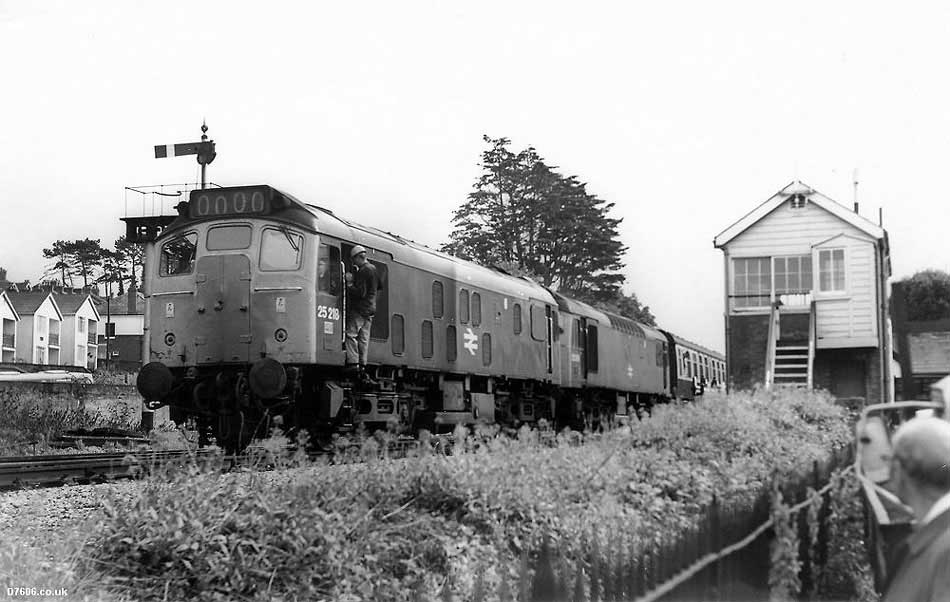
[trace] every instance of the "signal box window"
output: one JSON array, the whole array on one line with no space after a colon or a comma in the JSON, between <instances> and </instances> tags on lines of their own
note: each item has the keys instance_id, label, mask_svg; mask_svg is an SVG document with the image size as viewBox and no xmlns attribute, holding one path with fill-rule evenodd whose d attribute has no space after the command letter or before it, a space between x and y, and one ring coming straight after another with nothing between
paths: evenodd
<instances>
[{"instance_id":1,"label":"signal box window","mask_svg":"<svg viewBox=\"0 0 950 602\"><path fill-rule=\"evenodd\" d=\"M260 256L260 270L265 271L285 271L298 269L301 263L303 239L301 235L283 228L278 229L272 228L265 228L262 233Z\"/></svg>"},{"instance_id":2,"label":"signal box window","mask_svg":"<svg viewBox=\"0 0 950 602\"><path fill-rule=\"evenodd\" d=\"M405 351L405 340L404 317L399 314L393 314L392 317L391 331L392 337L391 336L392 353L395 355L403 355Z\"/></svg>"},{"instance_id":3,"label":"signal box window","mask_svg":"<svg viewBox=\"0 0 950 602\"><path fill-rule=\"evenodd\" d=\"M209 229L207 235L206 246L209 251L224 250L239 250L249 248L251 243L251 227L248 225L229 225L225 226L217 226Z\"/></svg>"},{"instance_id":4,"label":"signal box window","mask_svg":"<svg viewBox=\"0 0 950 602\"><path fill-rule=\"evenodd\" d=\"M469 294L465 288L459 291L459 321L462 323L468 323L470 315Z\"/></svg>"},{"instance_id":5,"label":"signal box window","mask_svg":"<svg viewBox=\"0 0 950 602\"><path fill-rule=\"evenodd\" d=\"M163 244L161 249L159 271L160 276L172 276L192 273L194 269L197 241L197 233L192 232L177 237Z\"/></svg>"},{"instance_id":6,"label":"signal box window","mask_svg":"<svg viewBox=\"0 0 950 602\"><path fill-rule=\"evenodd\" d=\"M341 278L340 251L337 247L333 247L325 244L320 244L318 256L318 290L335 296L339 294L341 286Z\"/></svg>"},{"instance_id":7,"label":"signal box window","mask_svg":"<svg viewBox=\"0 0 950 602\"><path fill-rule=\"evenodd\" d=\"M771 262L769 257L759 257L755 258L738 258L733 260L733 308L743 308L766 307L770 304L771 288Z\"/></svg>"},{"instance_id":8,"label":"signal box window","mask_svg":"<svg viewBox=\"0 0 950 602\"><path fill-rule=\"evenodd\" d=\"M476 327L480 326L481 322L481 301L480 294L474 291L471 296L471 315L472 325Z\"/></svg>"},{"instance_id":9,"label":"signal box window","mask_svg":"<svg viewBox=\"0 0 950 602\"><path fill-rule=\"evenodd\" d=\"M444 314L444 295L443 284L439 281L434 281L432 287L432 310L434 318L442 318Z\"/></svg>"},{"instance_id":10,"label":"signal box window","mask_svg":"<svg viewBox=\"0 0 950 602\"><path fill-rule=\"evenodd\" d=\"M516 303L513 306L513 333L516 335L520 335L522 331L522 312L520 304Z\"/></svg>"},{"instance_id":11,"label":"signal box window","mask_svg":"<svg viewBox=\"0 0 950 602\"><path fill-rule=\"evenodd\" d=\"M819 261L819 291L824 292L845 292L845 276L844 253L844 249L829 249L825 250L820 250L818 255Z\"/></svg>"}]
</instances>

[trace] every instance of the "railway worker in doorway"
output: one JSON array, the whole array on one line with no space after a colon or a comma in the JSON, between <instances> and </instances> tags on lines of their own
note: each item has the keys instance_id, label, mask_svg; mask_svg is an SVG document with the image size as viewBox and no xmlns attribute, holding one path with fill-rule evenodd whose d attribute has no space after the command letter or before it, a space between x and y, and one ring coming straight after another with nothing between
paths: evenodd
<instances>
[{"instance_id":1,"label":"railway worker in doorway","mask_svg":"<svg viewBox=\"0 0 950 602\"><path fill-rule=\"evenodd\" d=\"M883 602L950 601L950 422L934 417L918 417L910 420L900 426L894 436L888 488L913 510L915 518L914 530L896 550Z\"/></svg>"},{"instance_id":2,"label":"railway worker in doorway","mask_svg":"<svg viewBox=\"0 0 950 602\"><path fill-rule=\"evenodd\" d=\"M355 274L347 273L347 293L346 356L347 370L355 370L360 380L367 384L376 384L367 375L365 369L368 357L368 350L372 321L376 311L377 292L380 288L380 282L376 269L367 259L367 252L364 247L357 245L351 249L351 258L353 262Z\"/></svg>"}]
</instances>

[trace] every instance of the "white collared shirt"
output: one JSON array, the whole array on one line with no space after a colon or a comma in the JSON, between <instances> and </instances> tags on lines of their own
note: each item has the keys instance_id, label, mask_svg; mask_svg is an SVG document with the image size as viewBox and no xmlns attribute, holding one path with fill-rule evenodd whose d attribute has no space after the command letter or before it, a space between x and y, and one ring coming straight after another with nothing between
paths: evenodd
<instances>
[{"instance_id":1,"label":"white collared shirt","mask_svg":"<svg viewBox=\"0 0 950 602\"><path fill-rule=\"evenodd\" d=\"M927 524L943 512L950 509L950 491L936 501L924 517L918 524L922 526Z\"/></svg>"}]
</instances>

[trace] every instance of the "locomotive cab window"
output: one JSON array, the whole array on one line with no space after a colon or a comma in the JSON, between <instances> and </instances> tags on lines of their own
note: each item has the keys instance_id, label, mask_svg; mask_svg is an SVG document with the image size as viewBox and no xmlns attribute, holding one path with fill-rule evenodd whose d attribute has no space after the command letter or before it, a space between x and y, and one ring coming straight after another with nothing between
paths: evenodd
<instances>
[{"instance_id":1,"label":"locomotive cab window","mask_svg":"<svg viewBox=\"0 0 950 602\"><path fill-rule=\"evenodd\" d=\"M230 250L240 250L249 248L251 244L251 227L246 224L231 224L233 225L217 226L208 229L206 241L206 247L209 251Z\"/></svg>"},{"instance_id":2,"label":"locomotive cab window","mask_svg":"<svg viewBox=\"0 0 950 602\"><path fill-rule=\"evenodd\" d=\"M318 258L318 290L335 296L340 294L342 276L341 275L340 252L339 248L320 243Z\"/></svg>"},{"instance_id":3,"label":"locomotive cab window","mask_svg":"<svg viewBox=\"0 0 950 602\"><path fill-rule=\"evenodd\" d=\"M160 276L172 276L192 273L194 269L197 243L197 233L191 232L176 237L161 246L159 272Z\"/></svg>"},{"instance_id":4,"label":"locomotive cab window","mask_svg":"<svg viewBox=\"0 0 950 602\"><path fill-rule=\"evenodd\" d=\"M303 241L303 237L299 234L283 228L265 228L262 232L260 251L260 270L265 271L287 271L299 269L301 262Z\"/></svg>"}]
</instances>

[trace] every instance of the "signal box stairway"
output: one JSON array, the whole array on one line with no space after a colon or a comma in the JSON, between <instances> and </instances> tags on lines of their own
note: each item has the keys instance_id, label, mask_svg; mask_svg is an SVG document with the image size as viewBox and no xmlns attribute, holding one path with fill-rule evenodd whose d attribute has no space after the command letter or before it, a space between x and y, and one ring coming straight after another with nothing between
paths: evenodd
<instances>
[{"instance_id":1,"label":"signal box stairway","mask_svg":"<svg viewBox=\"0 0 950 602\"><path fill-rule=\"evenodd\" d=\"M815 325L815 304L813 300L809 307L807 330L800 328L786 328L784 334L782 326L782 304L778 301L772 306L770 315L766 361L766 387L785 386L812 388L815 351L816 330ZM786 314L788 319L793 315L804 317L801 313Z\"/></svg>"}]
</instances>

